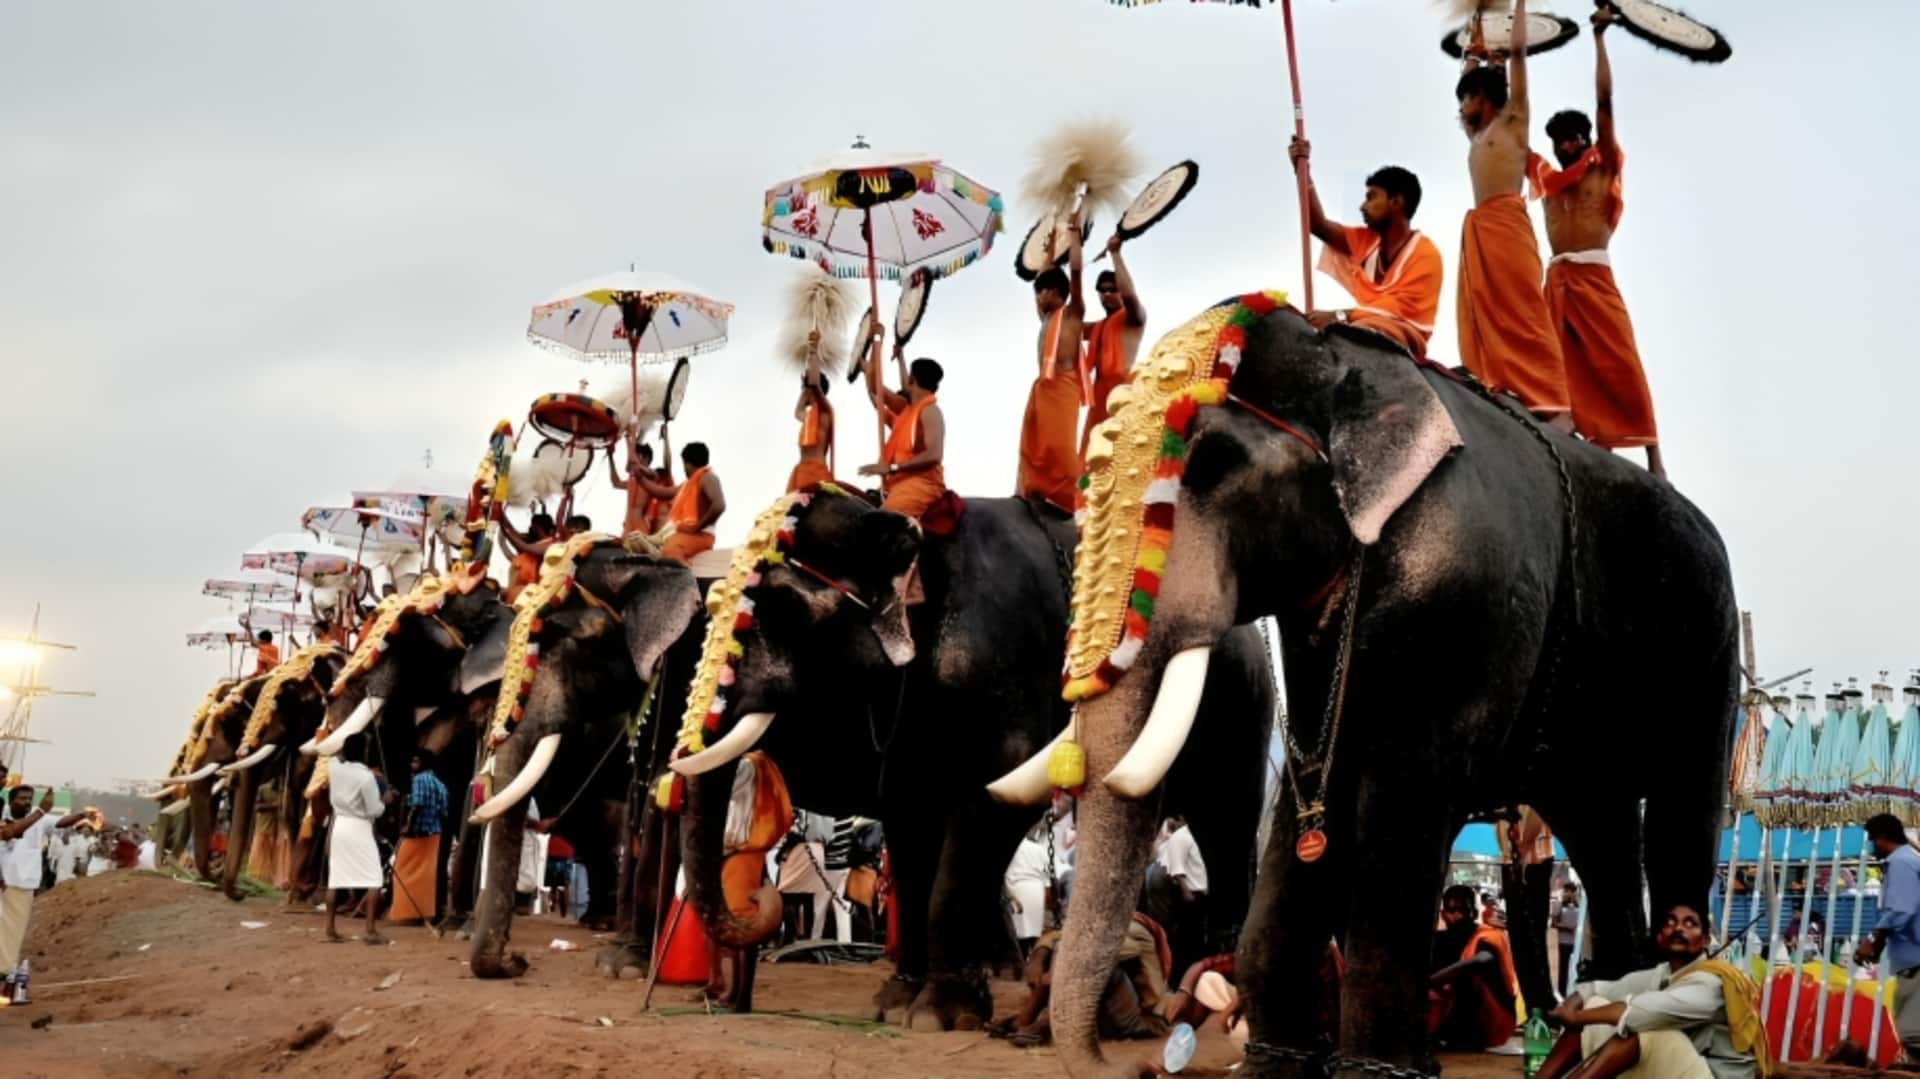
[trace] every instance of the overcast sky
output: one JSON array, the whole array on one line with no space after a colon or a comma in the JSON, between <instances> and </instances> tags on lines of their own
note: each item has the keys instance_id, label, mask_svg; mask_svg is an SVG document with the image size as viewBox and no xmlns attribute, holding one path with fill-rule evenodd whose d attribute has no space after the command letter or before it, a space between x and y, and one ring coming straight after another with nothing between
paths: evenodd
<instances>
[{"instance_id":1,"label":"overcast sky","mask_svg":"<svg viewBox=\"0 0 1920 1079\"><path fill-rule=\"evenodd\" d=\"M255 540L433 457L438 467L469 473L495 419L521 420L532 397L616 376L527 346L528 307L570 281L634 264L683 277L738 305L729 349L698 359L677 439L706 439L734 508L719 530L726 545L780 489L793 460L793 375L769 355L794 263L760 251L762 190L863 133L876 147L927 150L1009 198L1008 232L989 258L938 286L914 349L946 363L950 483L969 496L1009 494L1035 327L1029 288L1011 274L1011 252L1034 216L1015 197L1035 142L1062 119L1122 115L1155 168L1190 156L1203 166L1200 186L1176 215L1129 249L1155 335L1230 293L1301 286L1296 207L1284 152L1291 121L1279 13L1177 3L1128 11L1094 0L613 3L542 7L493 3L13 2L0 7L0 323L5 329L0 405L0 634L22 631L40 601L44 632L83 648L48 665L45 680L100 696L41 704L27 771L42 780L95 782L160 773L225 655L186 649L183 634L223 608L198 590ZM1895 98L1920 30L1920 8L1903 0L1851 4L1845 20L1779 0L1697 0L1736 46L1732 63L1703 68L1613 34L1620 138L1629 156L1615 269L1634 317L1675 482L1716 520L1731 548L1742 605L1755 610L1763 673L1814 665L1819 682L1920 663L1913 556L1916 375L1903 277L1920 236L1902 194L1914 185L1914 113ZM1415 169L1427 190L1418 219L1449 262L1435 356L1454 357L1452 270L1468 189L1439 14L1420 0L1300 0L1295 14L1317 179L1331 213L1353 220L1366 172L1389 161ZM1592 104L1592 47L1587 36L1535 62L1534 115ZM840 387L842 473L874 457L867 411ZM618 522L619 501L599 479L585 506L602 525Z\"/></svg>"}]
</instances>

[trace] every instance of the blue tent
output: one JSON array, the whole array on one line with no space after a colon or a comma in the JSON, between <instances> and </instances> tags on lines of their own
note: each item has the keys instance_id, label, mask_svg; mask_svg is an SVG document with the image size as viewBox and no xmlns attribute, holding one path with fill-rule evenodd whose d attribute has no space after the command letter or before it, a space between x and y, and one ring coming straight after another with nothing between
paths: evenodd
<instances>
[{"instance_id":1,"label":"blue tent","mask_svg":"<svg viewBox=\"0 0 1920 1079\"><path fill-rule=\"evenodd\" d=\"M1812 834L1806 829L1775 830L1769 838L1775 860L1783 858L1794 863L1804 863L1811 853ZM1742 865L1752 866L1760 856L1760 829L1752 814L1742 814L1735 823L1739 833L1739 857ZM1857 864L1864 841L1864 829L1856 824L1841 829L1841 859ZM1718 851L1718 861L1724 864L1731 858L1734 827L1722 830ZM1833 829L1822 829L1820 851L1821 857L1830 858L1833 850Z\"/></svg>"},{"instance_id":2,"label":"blue tent","mask_svg":"<svg viewBox=\"0 0 1920 1079\"><path fill-rule=\"evenodd\" d=\"M1464 856L1482 856L1498 859L1501 855L1497 837L1496 827L1504 828L1504 824L1497 826L1490 823L1473 823L1465 826L1454 840L1452 847L1453 856L1457 858ZM1556 838L1553 842L1554 857L1566 861L1567 855Z\"/></svg>"}]
</instances>

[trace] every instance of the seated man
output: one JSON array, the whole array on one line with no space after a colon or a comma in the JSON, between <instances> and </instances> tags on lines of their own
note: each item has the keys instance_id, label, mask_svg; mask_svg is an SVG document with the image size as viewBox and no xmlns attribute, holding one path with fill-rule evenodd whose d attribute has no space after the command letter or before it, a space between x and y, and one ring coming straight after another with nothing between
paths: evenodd
<instances>
[{"instance_id":1,"label":"seated man","mask_svg":"<svg viewBox=\"0 0 1920 1079\"><path fill-rule=\"evenodd\" d=\"M522 590L538 581L542 559L546 551L556 538L556 528L552 517L545 513L535 513L530 518L527 531L522 533L515 529L507 517L502 514L500 533L504 546L513 553L510 564L508 584L503 596L505 602L511 605Z\"/></svg>"},{"instance_id":2,"label":"seated man","mask_svg":"<svg viewBox=\"0 0 1920 1079\"><path fill-rule=\"evenodd\" d=\"M708 446L700 442L691 442L681 451L681 459L687 478L678 485L664 483L637 472L632 479L647 493L656 498L670 500L669 520L674 532L661 546L661 556L689 564L693 557L714 547L714 527L727 508L719 478L710 470ZM664 423L661 428L663 445L670 452Z\"/></svg>"},{"instance_id":3,"label":"seated man","mask_svg":"<svg viewBox=\"0 0 1920 1079\"><path fill-rule=\"evenodd\" d=\"M1504 929L1475 922L1478 905L1472 888L1456 885L1443 892L1441 915L1443 927L1436 935L1433 963L1440 965L1429 981L1429 1032L1441 1047L1459 1052L1480 1052L1508 1041L1515 1029L1518 982Z\"/></svg>"},{"instance_id":4,"label":"seated man","mask_svg":"<svg viewBox=\"0 0 1920 1079\"><path fill-rule=\"evenodd\" d=\"M1115 966L1102 993L1097 1034L1104 1039L1163 1038L1170 1027L1158 1012L1169 993L1158 939L1149 917L1136 913L1116 954ZM1049 1012L1052 961L1062 933L1057 928L1041 936L1028 956L1026 976L1030 994L1016 1015L996 1022L988 1029L996 1036L1008 1037L1015 1046L1027 1047L1045 1044L1051 1037Z\"/></svg>"},{"instance_id":5,"label":"seated man","mask_svg":"<svg viewBox=\"0 0 1920 1079\"><path fill-rule=\"evenodd\" d=\"M878 386L872 398L889 431L880 462L860 467L860 475L880 477L885 497L881 508L918 519L939 502L946 491L944 479L944 417L937 403L937 392L944 375L940 364L928 358L915 359L909 368L898 345L893 351L903 389L897 394Z\"/></svg>"},{"instance_id":6,"label":"seated man","mask_svg":"<svg viewBox=\"0 0 1920 1079\"><path fill-rule=\"evenodd\" d=\"M1549 1016L1568 1027L1536 1075L1541 1079L1557 1079L1569 1075L1594 1079L1623 1075L1656 1079L1752 1079L1760 1068L1755 1054L1767 1051L1751 983L1729 963L1703 958L1707 945L1707 919L1691 906L1677 903L1668 910L1655 942L1666 961L1612 982L1584 983Z\"/></svg>"},{"instance_id":7,"label":"seated man","mask_svg":"<svg viewBox=\"0 0 1920 1079\"><path fill-rule=\"evenodd\" d=\"M274 642L273 634L267 630L262 630L257 633L256 656L256 665L253 672L256 676L269 672L279 664L281 658L278 646Z\"/></svg>"}]
</instances>

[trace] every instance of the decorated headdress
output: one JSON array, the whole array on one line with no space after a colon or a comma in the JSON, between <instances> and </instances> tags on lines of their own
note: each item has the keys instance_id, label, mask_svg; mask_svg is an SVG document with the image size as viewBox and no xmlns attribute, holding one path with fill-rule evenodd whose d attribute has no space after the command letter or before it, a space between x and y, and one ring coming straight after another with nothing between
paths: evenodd
<instances>
[{"instance_id":1,"label":"decorated headdress","mask_svg":"<svg viewBox=\"0 0 1920 1079\"><path fill-rule=\"evenodd\" d=\"M203 763L208 751L212 734L219 726L225 717L246 702L242 692L249 684L266 679L269 675L256 675L233 685L209 710L200 728L187 764L189 770L197 768Z\"/></svg>"},{"instance_id":2,"label":"decorated headdress","mask_svg":"<svg viewBox=\"0 0 1920 1079\"><path fill-rule=\"evenodd\" d=\"M343 695L350 682L365 675L378 665L388 648L391 636L404 616L435 617L449 595L446 583L436 574L428 572L420 575L412 589L408 593L390 595L381 599L375 610L373 622L357 643L350 659L334 682L330 696L337 698Z\"/></svg>"},{"instance_id":3,"label":"decorated headdress","mask_svg":"<svg viewBox=\"0 0 1920 1079\"><path fill-rule=\"evenodd\" d=\"M498 508L505 505L509 496L510 467L515 446L513 428L509 421L503 419L497 422L489 439L488 448L477 469L469 497L460 557L464 562L486 564L492 552L488 529Z\"/></svg>"},{"instance_id":4,"label":"decorated headdress","mask_svg":"<svg viewBox=\"0 0 1920 1079\"><path fill-rule=\"evenodd\" d=\"M302 648L273 669L260 692L237 751L242 757L258 748L260 738L272 720L283 687L313 678L314 665L322 659L348 659L348 652L329 643L317 643Z\"/></svg>"},{"instance_id":5,"label":"decorated headdress","mask_svg":"<svg viewBox=\"0 0 1920 1079\"><path fill-rule=\"evenodd\" d=\"M1074 702L1104 693L1132 665L1143 648L1164 572L1192 424L1200 407L1225 402L1230 379L1242 356L1248 327L1287 302L1284 293L1264 291L1219 304L1158 340L1147 362L1136 366L1129 382L1111 395L1109 418L1095 430L1089 444L1086 475L1082 479L1084 522L1075 570L1072 617L1063 697Z\"/></svg>"},{"instance_id":6,"label":"decorated headdress","mask_svg":"<svg viewBox=\"0 0 1920 1079\"><path fill-rule=\"evenodd\" d=\"M620 547L619 539L602 533L584 532L547 547L537 581L523 588L514 601L515 616L509 633L502 679L488 741L494 747L505 741L522 716L539 658L538 638L544 617L573 594L576 588L575 573L579 558L602 545Z\"/></svg>"},{"instance_id":7,"label":"decorated headdress","mask_svg":"<svg viewBox=\"0 0 1920 1079\"><path fill-rule=\"evenodd\" d=\"M201 733L216 703L238 683L237 679L226 678L216 682L195 710L187 733L167 774L172 775L180 774L196 751L204 755ZM183 788L176 784L172 789L176 793L183 793Z\"/></svg>"}]
</instances>

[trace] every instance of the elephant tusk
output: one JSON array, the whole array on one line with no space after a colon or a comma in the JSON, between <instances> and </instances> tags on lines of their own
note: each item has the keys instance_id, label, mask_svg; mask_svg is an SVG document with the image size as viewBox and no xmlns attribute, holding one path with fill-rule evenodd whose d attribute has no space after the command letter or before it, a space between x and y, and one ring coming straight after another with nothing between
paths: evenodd
<instances>
[{"instance_id":1,"label":"elephant tusk","mask_svg":"<svg viewBox=\"0 0 1920 1079\"><path fill-rule=\"evenodd\" d=\"M1078 722L1076 710L1074 719L1044 747L1022 764L987 786L988 793L998 802L1014 805L1037 805L1045 803L1051 795L1052 787L1048 774L1048 765L1055 747L1064 741L1073 741Z\"/></svg>"},{"instance_id":2,"label":"elephant tusk","mask_svg":"<svg viewBox=\"0 0 1920 1079\"><path fill-rule=\"evenodd\" d=\"M1123 798L1142 799L1158 787L1188 738L1201 699L1210 660L1210 648L1203 646L1180 651L1167 662L1151 711L1133 745L1102 781L1108 790Z\"/></svg>"},{"instance_id":3,"label":"elephant tusk","mask_svg":"<svg viewBox=\"0 0 1920 1079\"><path fill-rule=\"evenodd\" d=\"M693 776L708 772L730 763L753 747L774 721L776 713L760 712L743 716L727 734L711 746L693 755L670 762L669 766L674 772L683 776Z\"/></svg>"},{"instance_id":4,"label":"elephant tusk","mask_svg":"<svg viewBox=\"0 0 1920 1079\"><path fill-rule=\"evenodd\" d=\"M263 762L274 754L278 747L270 743L260 747L244 758L219 769L220 774L225 775L247 770Z\"/></svg>"},{"instance_id":5,"label":"elephant tusk","mask_svg":"<svg viewBox=\"0 0 1920 1079\"><path fill-rule=\"evenodd\" d=\"M525 800L542 778L556 756L562 736L557 732L543 736L536 744L526 764L508 785L475 810L470 819L470 823L481 824L490 822Z\"/></svg>"},{"instance_id":6,"label":"elephant tusk","mask_svg":"<svg viewBox=\"0 0 1920 1079\"><path fill-rule=\"evenodd\" d=\"M175 816L189 809L190 803L186 798L176 800L160 810L161 816Z\"/></svg>"},{"instance_id":7,"label":"elephant tusk","mask_svg":"<svg viewBox=\"0 0 1920 1079\"><path fill-rule=\"evenodd\" d=\"M211 789L210 793L217 796L230 786L231 776L223 776L216 781Z\"/></svg>"},{"instance_id":8,"label":"elephant tusk","mask_svg":"<svg viewBox=\"0 0 1920 1079\"><path fill-rule=\"evenodd\" d=\"M188 784L198 782L210 777L221 767L217 763L207 765L190 773L170 777L163 782L171 784Z\"/></svg>"},{"instance_id":9,"label":"elephant tusk","mask_svg":"<svg viewBox=\"0 0 1920 1079\"><path fill-rule=\"evenodd\" d=\"M301 747L301 752L310 755L332 756L338 753L347 738L364 730L378 715L385 703L385 698L367 696L339 728L317 743L310 743Z\"/></svg>"}]
</instances>

